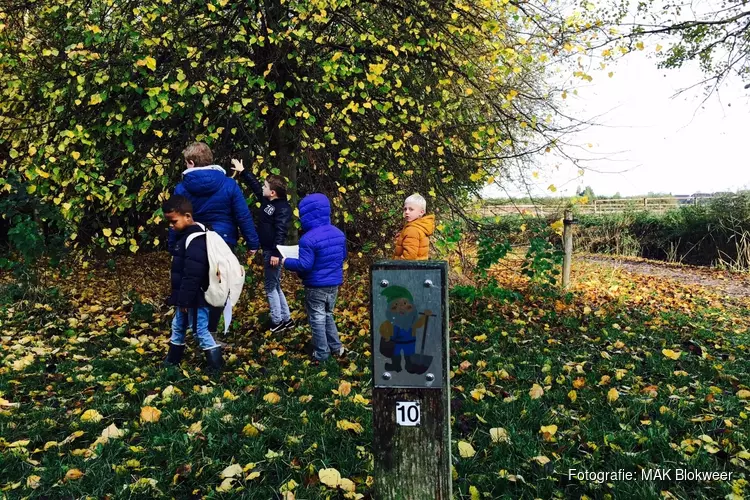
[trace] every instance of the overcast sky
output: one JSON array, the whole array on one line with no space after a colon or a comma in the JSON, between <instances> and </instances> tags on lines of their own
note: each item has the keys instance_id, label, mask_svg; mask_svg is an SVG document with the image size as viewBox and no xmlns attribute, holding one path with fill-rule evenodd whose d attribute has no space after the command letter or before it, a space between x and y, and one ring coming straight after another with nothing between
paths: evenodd
<instances>
[{"instance_id":1,"label":"overcast sky","mask_svg":"<svg viewBox=\"0 0 750 500\"><path fill-rule=\"evenodd\" d=\"M647 46L646 50L630 54L605 70L593 72L594 80L579 87L578 96L569 95L567 99L568 113L581 118L603 115L597 119L601 126L594 126L576 135L572 142L585 146L596 159L585 164L600 173L588 170L578 179L578 169L568 161L548 155L542 160L538 178L532 179L534 196L553 196L547 189L552 182L559 190L553 195L572 195L580 185L591 186L596 194L632 196L655 192L687 194L750 188L750 90L737 78L724 85L718 93L701 105L705 96L699 88L672 99L674 92L700 81L703 76L696 66L670 70L656 68L656 60L647 56L654 48ZM485 189L485 196L507 196L496 187ZM521 189L510 189L513 195L523 194ZM615 71L612 79L607 76L608 71Z\"/></svg>"}]
</instances>

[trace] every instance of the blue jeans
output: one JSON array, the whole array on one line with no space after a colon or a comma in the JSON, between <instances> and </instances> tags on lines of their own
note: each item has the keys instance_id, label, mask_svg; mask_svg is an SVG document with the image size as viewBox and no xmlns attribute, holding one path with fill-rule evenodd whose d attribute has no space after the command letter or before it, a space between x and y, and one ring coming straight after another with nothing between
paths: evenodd
<instances>
[{"instance_id":1,"label":"blue jeans","mask_svg":"<svg viewBox=\"0 0 750 500\"><path fill-rule=\"evenodd\" d=\"M187 312L183 312L178 308L172 322L172 333L170 343L177 345L185 345L186 332L189 326L192 325L192 331L201 349L206 350L212 349L218 347L218 345L208 329L209 315L210 307L201 307L197 309L197 326L195 325L196 313L196 308L187 308Z\"/></svg>"},{"instance_id":2,"label":"blue jeans","mask_svg":"<svg viewBox=\"0 0 750 500\"><path fill-rule=\"evenodd\" d=\"M313 356L317 361L323 361L327 359L332 351L337 353L342 346L334 319L333 314L338 291L338 286L330 287L305 287L305 305L312 332Z\"/></svg>"},{"instance_id":3,"label":"blue jeans","mask_svg":"<svg viewBox=\"0 0 750 500\"><path fill-rule=\"evenodd\" d=\"M270 266L270 260L272 256L272 251L264 251L264 286L268 301L270 310L271 322L275 325L291 320L289 307L286 299L281 287L281 262L276 267Z\"/></svg>"}]
</instances>

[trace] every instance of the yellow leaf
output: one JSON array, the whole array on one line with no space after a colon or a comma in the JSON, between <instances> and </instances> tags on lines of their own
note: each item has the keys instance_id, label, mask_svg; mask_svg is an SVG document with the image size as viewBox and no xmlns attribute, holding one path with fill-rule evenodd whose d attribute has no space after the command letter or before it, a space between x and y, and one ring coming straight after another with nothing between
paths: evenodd
<instances>
[{"instance_id":1,"label":"yellow leaf","mask_svg":"<svg viewBox=\"0 0 750 500\"><path fill-rule=\"evenodd\" d=\"M352 400L354 403L363 405L365 406L369 404L370 402L371 401L365 398L360 394L356 394Z\"/></svg>"},{"instance_id":2,"label":"yellow leaf","mask_svg":"<svg viewBox=\"0 0 750 500\"><path fill-rule=\"evenodd\" d=\"M155 423L159 421L162 413L159 409L150 406L142 407L140 414L140 418L142 422L151 423Z\"/></svg>"},{"instance_id":3,"label":"yellow leaf","mask_svg":"<svg viewBox=\"0 0 750 500\"><path fill-rule=\"evenodd\" d=\"M482 342L486 341L488 337L487 336L486 334L480 334L482 335L474 336L474 340L477 342Z\"/></svg>"},{"instance_id":4,"label":"yellow leaf","mask_svg":"<svg viewBox=\"0 0 750 500\"><path fill-rule=\"evenodd\" d=\"M347 420L339 420L337 423L337 428L344 431L351 430L357 434L361 434L363 432L363 428L361 424L355 422L351 422Z\"/></svg>"},{"instance_id":5,"label":"yellow leaf","mask_svg":"<svg viewBox=\"0 0 750 500\"><path fill-rule=\"evenodd\" d=\"M187 433L193 436L202 432L202 421L197 421L189 426Z\"/></svg>"},{"instance_id":6,"label":"yellow leaf","mask_svg":"<svg viewBox=\"0 0 750 500\"><path fill-rule=\"evenodd\" d=\"M102 231L103 235L106 237L110 237L112 234L112 230L109 228L104 228Z\"/></svg>"},{"instance_id":7,"label":"yellow leaf","mask_svg":"<svg viewBox=\"0 0 750 500\"><path fill-rule=\"evenodd\" d=\"M472 445L465 441L458 441L458 447L459 453L462 458L468 458L473 457L476 453Z\"/></svg>"},{"instance_id":8,"label":"yellow leaf","mask_svg":"<svg viewBox=\"0 0 750 500\"><path fill-rule=\"evenodd\" d=\"M550 462L550 459L547 457L543 455L540 455L535 457L532 459L536 461L541 465L545 465Z\"/></svg>"},{"instance_id":9,"label":"yellow leaf","mask_svg":"<svg viewBox=\"0 0 750 500\"><path fill-rule=\"evenodd\" d=\"M80 157L80 153L76 151L74 151L71 153L71 157L75 160L78 160Z\"/></svg>"},{"instance_id":10,"label":"yellow leaf","mask_svg":"<svg viewBox=\"0 0 750 500\"><path fill-rule=\"evenodd\" d=\"M470 496L471 500L480 500L480 493L478 489L474 486L472 484L469 489Z\"/></svg>"},{"instance_id":11,"label":"yellow leaf","mask_svg":"<svg viewBox=\"0 0 750 500\"><path fill-rule=\"evenodd\" d=\"M339 395L343 396L345 397L349 395L351 391L351 385L352 384L347 381L342 380L339 385L338 390Z\"/></svg>"},{"instance_id":12,"label":"yellow leaf","mask_svg":"<svg viewBox=\"0 0 750 500\"><path fill-rule=\"evenodd\" d=\"M156 60L152 57L148 56L147 58L146 56L145 63L146 67L153 71L156 69Z\"/></svg>"},{"instance_id":13,"label":"yellow leaf","mask_svg":"<svg viewBox=\"0 0 750 500\"><path fill-rule=\"evenodd\" d=\"M570 402L575 402L577 398L577 393L575 390L571 390L568 394L568 398L572 401Z\"/></svg>"},{"instance_id":14,"label":"yellow leaf","mask_svg":"<svg viewBox=\"0 0 750 500\"><path fill-rule=\"evenodd\" d=\"M109 426L102 431L101 437L107 439L117 439L122 438L125 434L125 432L117 428L114 423Z\"/></svg>"},{"instance_id":15,"label":"yellow leaf","mask_svg":"<svg viewBox=\"0 0 750 500\"><path fill-rule=\"evenodd\" d=\"M341 480L341 476L339 471L334 468L319 469L318 476L321 483L331 488L337 488Z\"/></svg>"},{"instance_id":16,"label":"yellow leaf","mask_svg":"<svg viewBox=\"0 0 750 500\"><path fill-rule=\"evenodd\" d=\"M66 473L65 478L67 480L77 480L83 477L84 473L83 473L78 469L71 469Z\"/></svg>"},{"instance_id":17,"label":"yellow leaf","mask_svg":"<svg viewBox=\"0 0 750 500\"><path fill-rule=\"evenodd\" d=\"M220 477L225 478L230 478L238 476L244 473L243 468L240 464L234 464L227 467L221 472Z\"/></svg>"},{"instance_id":18,"label":"yellow leaf","mask_svg":"<svg viewBox=\"0 0 750 500\"><path fill-rule=\"evenodd\" d=\"M552 192L556 192L557 190L556 186L554 184L550 184L548 187L548 190Z\"/></svg>"},{"instance_id":19,"label":"yellow leaf","mask_svg":"<svg viewBox=\"0 0 750 500\"><path fill-rule=\"evenodd\" d=\"M41 484L41 477L37 475L32 475L27 478L26 482L26 486L31 489L37 489Z\"/></svg>"},{"instance_id":20,"label":"yellow leaf","mask_svg":"<svg viewBox=\"0 0 750 500\"><path fill-rule=\"evenodd\" d=\"M503 428L493 428L489 431L492 442L497 443L509 443L510 439L507 431Z\"/></svg>"},{"instance_id":21,"label":"yellow leaf","mask_svg":"<svg viewBox=\"0 0 750 500\"><path fill-rule=\"evenodd\" d=\"M251 423L249 423L244 427L242 432L245 436L252 437L259 435L259 430L256 426Z\"/></svg>"},{"instance_id":22,"label":"yellow leaf","mask_svg":"<svg viewBox=\"0 0 750 500\"><path fill-rule=\"evenodd\" d=\"M744 390L739 390L736 394L739 399L745 400L750 399L750 391L748 390L742 389Z\"/></svg>"},{"instance_id":23,"label":"yellow leaf","mask_svg":"<svg viewBox=\"0 0 750 500\"><path fill-rule=\"evenodd\" d=\"M92 94L90 98L89 105L94 105L98 104L102 102L102 99L100 94Z\"/></svg>"},{"instance_id":24,"label":"yellow leaf","mask_svg":"<svg viewBox=\"0 0 750 500\"><path fill-rule=\"evenodd\" d=\"M670 349L662 349L662 354L666 357L673 360L677 360L681 357L681 352L679 351L674 351Z\"/></svg>"},{"instance_id":25,"label":"yellow leaf","mask_svg":"<svg viewBox=\"0 0 750 500\"><path fill-rule=\"evenodd\" d=\"M619 398L619 394L617 390L618 389L612 388L608 391L607 396L607 398L609 402L613 402L617 400Z\"/></svg>"},{"instance_id":26,"label":"yellow leaf","mask_svg":"<svg viewBox=\"0 0 750 500\"><path fill-rule=\"evenodd\" d=\"M228 492L232 490L233 486L233 485L236 480L232 478L225 478L222 482L216 489L217 491L222 492Z\"/></svg>"},{"instance_id":27,"label":"yellow leaf","mask_svg":"<svg viewBox=\"0 0 750 500\"><path fill-rule=\"evenodd\" d=\"M356 491L356 487L354 483L354 482L347 478L342 478L339 482L338 487L342 490L346 492L354 492Z\"/></svg>"},{"instance_id":28,"label":"yellow leaf","mask_svg":"<svg viewBox=\"0 0 750 500\"><path fill-rule=\"evenodd\" d=\"M81 415L80 420L84 422L90 422L97 423L101 421L103 417L97 410L91 409L87 410Z\"/></svg>"},{"instance_id":29,"label":"yellow leaf","mask_svg":"<svg viewBox=\"0 0 750 500\"><path fill-rule=\"evenodd\" d=\"M553 425L545 426L541 426L539 433L546 434L548 433L551 436L555 434L557 432L558 428L556 425L552 424Z\"/></svg>"},{"instance_id":30,"label":"yellow leaf","mask_svg":"<svg viewBox=\"0 0 750 500\"><path fill-rule=\"evenodd\" d=\"M277 393L273 392L266 394L263 399L267 402L271 404L275 404L279 402L281 398Z\"/></svg>"},{"instance_id":31,"label":"yellow leaf","mask_svg":"<svg viewBox=\"0 0 750 500\"><path fill-rule=\"evenodd\" d=\"M533 385L529 392L529 396L533 399L539 399L544 393L544 391L542 387L537 384L533 384Z\"/></svg>"}]
</instances>

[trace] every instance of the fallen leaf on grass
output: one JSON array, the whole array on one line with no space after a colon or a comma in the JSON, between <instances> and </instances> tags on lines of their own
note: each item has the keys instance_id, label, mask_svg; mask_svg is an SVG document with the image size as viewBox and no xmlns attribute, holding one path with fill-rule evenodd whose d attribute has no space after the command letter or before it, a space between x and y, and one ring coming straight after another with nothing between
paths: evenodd
<instances>
[{"instance_id":1,"label":"fallen leaf on grass","mask_svg":"<svg viewBox=\"0 0 750 500\"><path fill-rule=\"evenodd\" d=\"M78 469L71 469L66 473L65 478L67 480L78 480L85 474Z\"/></svg>"},{"instance_id":2,"label":"fallen leaf on grass","mask_svg":"<svg viewBox=\"0 0 750 500\"><path fill-rule=\"evenodd\" d=\"M228 492L232 490L233 486L233 484L237 481L233 478L227 478L222 481L222 482L216 489L216 491L221 492Z\"/></svg>"},{"instance_id":3,"label":"fallen leaf on grass","mask_svg":"<svg viewBox=\"0 0 750 500\"><path fill-rule=\"evenodd\" d=\"M510 439L507 431L503 428L493 428L489 431L492 441L495 443L509 443Z\"/></svg>"},{"instance_id":4,"label":"fallen leaf on grass","mask_svg":"<svg viewBox=\"0 0 750 500\"><path fill-rule=\"evenodd\" d=\"M41 477L37 475L32 475L27 478L26 482L26 486L31 489L37 489L41 484Z\"/></svg>"},{"instance_id":5,"label":"fallen leaf on grass","mask_svg":"<svg viewBox=\"0 0 750 500\"><path fill-rule=\"evenodd\" d=\"M541 465L545 465L550 462L550 459L547 457L543 455L540 455L533 458L533 459Z\"/></svg>"},{"instance_id":6,"label":"fallen leaf on grass","mask_svg":"<svg viewBox=\"0 0 750 500\"><path fill-rule=\"evenodd\" d=\"M352 387L350 382L343 380L342 380L339 385L338 390L338 394L344 397L348 396L350 394L351 390Z\"/></svg>"},{"instance_id":7,"label":"fallen leaf on grass","mask_svg":"<svg viewBox=\"0 0 750 500\"><path fill-rule=\"evenodd\" d=\"M558 429L557 425L551 424L553 425L545 426L541 426L540 430L539 432L543 435L543 439L546 441L551 441L553 436L554 436Z\"/></svg>"},{"instance_id":8,"label":"fallen leaf on grass","mask_svg":"<svg viewBox=\"0 0 750 500\"><path fill-rule=\"evenodd\" d=\"M662 349L662 354L666 357L673 360L677 360L679 359L681 355L681 351L674 351L670 349Z\"/></svg>"},{"instance_id":9,"label":"fallen leaf on grass","mask_svg":"<svg viewBox=\"0 0 750 500\"><path fill-rule=\"evenodd\" d=\"M234 464L227 467L221 472L220 477L225 478L230 478L235 477L243 473L243 467L238 464Z\"/></svg>"},{"instance_id":10,"label":"fallen leaf on grass","mask_svg":"<svg viewBox=\"0 0 750 500\"><path fill-rule=\"evenodd\" d=\"M155 423L159 421L162 413L159 409L150 406L142 407L140 415L141 421L148 423Z\"/></svg>"},{"instance_id":11,"label":"fallen leaf on grass","mask_svg":"<svg viewBox=\"0 0 750 500\"><path fill-rule=\"evenodd\" d=\"M277 393L273 392L266 394L263 398L267 403L274 404L278 403L281 399L281 398Z\"/></svg>"},{"instance_id":12,"label":"fallen leaf on grass","mask_svg":"<svg viewBox=\"0 0 750 500\"><path fill-rule=\"evenodd\" d=\"M252 437L259 435L259 430L256 426L251 423L249 423L244 427L242 432L245 436Z\"/></svg>"},{"instance_id":13,"label":"fallen leaf on grass","mask_svg":"<svg viewBox=\"0 0 750 500\"><path fill-rule=\"evenodd\" d=\"M97 423L101 421L103 417L97 410L93 409L86 410L81 416L80 419L83 422L90 422Z\"/></svg>"},{"instance_id":14,"label":"fallen leaf on grass","mask_svg":"<svg viewBox=\"0 0 750 500\"><path fill-rule=\"evenodd\" d=\"M746 390L742 389L744 390L739 390L736 394L739 399L745 400L750 399L750 391L748 390Z\"/></svg>"},{"instance_id":15,"label":"fallen leaf on grass","mask_svg":"<svg viewBox=\"0 0 750 500\"><path fill-rule=\"evenodd\" d=\"M341 480L341 476L339 471L334 468L328 468L319 470L318 475L321 483L332 488L337 488Z\"/></svg>"},{"instance_id":16,"label":"fallen leaf on grass","mask_svg":"<svg viewBox=\"0 0 750 500\"><path fill-rule=\"evenodd\" d=\"M616 388L612 388L608 391L607 395L607 399L609 402L613 402L619 399L619 393Z\"/></svg>"},{"instance_id":17,"label":"fallen leaf on grass","mask_svg":"<svg viewBox=\"0 0 750 500\"><path fill-rule=\"evenodd\" d=\"M361 434L363 432L363 428L361 424L355 422L351 422L347 420L339 420L337 423L337 428L344 431L351 430L357 434Z\"/></svg>"},{"instance_id":18,"label":"fallen leaf on grass","mask_svg":"<svg viewBox=\"0 0 750 500\"><path fill-rule=\"evenodd\" d=\"M542 387L537 384L533 384L533 385L529 392L529 396L533 399L537 399L541 397L544 393L544 391Z\"/></svg>"},{"instance_id":19,"label":"fallen leaf on grass","mask_svg":"<svg viewBox=\"0 0 750 500\"><path fill-rule=\"evenodd\" d=\"M465 441L458 441L458 448L460 456L464 458L468 458L473 457L476 453L472 445Z\"/></svg>"}]
</instances>

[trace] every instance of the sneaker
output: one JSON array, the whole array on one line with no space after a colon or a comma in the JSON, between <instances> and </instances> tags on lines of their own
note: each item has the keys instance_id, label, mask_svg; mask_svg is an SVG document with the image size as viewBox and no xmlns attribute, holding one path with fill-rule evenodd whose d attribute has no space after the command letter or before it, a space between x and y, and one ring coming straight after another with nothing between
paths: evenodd
<instances>
[{"instance_id":1,"label":"sneaker","mask_svg":"<svg viewBox=\"0 0 750 500\"><path fill-rule=\"evenodd\" d=\"M346 353L346 351L344 347L342 346L339 350L330 352L332 355L338 358L342 358L345 357Z\"/></svg>"},{"instance_id":2,"label":"sneaker","mask_svg":"<svg viewBox=\"0 0 750 500\"><path fill-rule=\"evenodd\" d=\"M285 327L286 323L282 322L280 323L276 324L272 324L269 330L270 330L271 333L277 333L287 328Z\"/></svg>"},{"instance_id":3,"label":"sneaker","mask_svg":"<svg viewBox=\"0 0 750 500\"><path fill-rule=\"evenodd\" d=\"M283 328L284 330L289 329L294 327L296 323L294 319L291 318L285 322L283 322Z\"/></svg>"}]
</instances>

